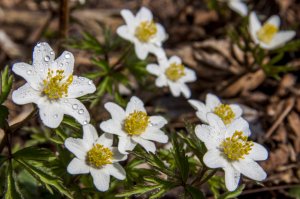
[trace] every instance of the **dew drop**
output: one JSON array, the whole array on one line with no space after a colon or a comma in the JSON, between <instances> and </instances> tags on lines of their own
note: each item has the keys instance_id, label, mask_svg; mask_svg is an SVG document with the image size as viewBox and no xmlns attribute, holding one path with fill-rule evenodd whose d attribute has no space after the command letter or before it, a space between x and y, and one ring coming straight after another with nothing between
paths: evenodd
<instances>
[{"instance_id":1,"label":"dew drop","mask_svg":"<svg viewBox=\"0 0 300 199\"><path fill-rule=\"evenodd\" d=\"M40 47L41 45L41 43L39 43L38 42L37 47Z\"/></svg>"},{"instance_id":2,"label":"dew drop","mask_svg":"<svg viewBox=\"0 0 300 199\"><path fill-rule=\"evenodd\" d=\"M63 67L63 63L60 63L59 66L60 68Z\"/></svg>"},{"instance_id":3,"label":"dew drop","mask_svg":"<svg viewBox=\"0 0 300 199\"><path fill-rule=\"evenodd\" d=\"M85 125L89 123L85 120L83 123Z\"/></svg>"},{"instance_id":4,"label":"dew drop","mask_svg":"<svg viewBox=\"0 0 300 199\"><path fill-rule=\"evenodd\" d=\"M28 75L32 74L32 70L28 70L27 73Z\"/></svg>"},{"instance_id":5,"label":"dew drop","mask_svg":"<svg viewBox=\"0 0 300 199\"><path fill-rule=\"evenodd\" d=\"M89 85L92 85L93 82L90 80L88 82Z\"/></svg>"},{"instance_id":6,"label":"dew drop","mask_svg":"<svg viewBox=\"0 0 300 199\"><path fill-rule=\"evenodd\" d=\"M52 51L49 53L52 55L54 55L54 52Z\"/></svg>"},{"instance_id":7,"label":"dew drop","mask_svg":"<svg viewBox=\"0 0 300 199\"><path fill-rule=\"evenodd\" d=\"M66 99L63 101L66 103L69 101Z\"/></svg>"},{"instance_id":8,"label":"dew drop","mask_svg":"<svg viewBox=\"0 0 300 199\"><path fill-rule=\"evenodd\" d=\"M66 55L65 53L65 58L68 59L70 58L70 54L68 52Z\"/></svg>"},{"instance_id":9,"label":"dew drop","mask_svg":"<svg viewBox=\"0 0 300 199\"><path fill-rule=\"evenodd\" d=\"M83 108L82 110L81 108L78 112L79 114L83 114L84 112Z\"/></svg>"},{"instance_id":10,"label":"dew drop","mask_svg":"<svg viewBox=\"0 0 300 199\"><path fill-rule=\"evenodd\" d=\"M22 65L19 66L22 68L26 67L22 64Z\"/></svg>"},{"instance_id":11,"label":"dew drop","mask_svg":"<svg viewBox=\"0 0 300 199\"><path fill-rule=\"evenodd\" d=\"M78 109L78 105L77 104L73 104L72 107L75 111L76 110Z\"/></svg>"},{"instance_id":12,"label":"dew drop","mask_svg":"<svg viewBox=\"0 0 300 199\"><path fill-rule=\"evenodd\" d=\"M55 113L54 118L58 118L58 114L56 114Z\"/></svg>"},{"instance_id":13,"label":"dew drop","mask_svg":"<svg viewBox=\"0 0 300 199\"><path fill-rule=\"evenodd\" d=\"M48 55L44 57L44 59L46 62L50 61L50 57Z\"/></svg>"},{"instance_id":14,"label":"dew drop","mask_svg":"<svg viewBox=\"0 0 300 199\"><path fill-rule=\"evenodd\" d=\"M83 94L83 91L78 92L81 94Z\"/></svg>"}]
</instances>

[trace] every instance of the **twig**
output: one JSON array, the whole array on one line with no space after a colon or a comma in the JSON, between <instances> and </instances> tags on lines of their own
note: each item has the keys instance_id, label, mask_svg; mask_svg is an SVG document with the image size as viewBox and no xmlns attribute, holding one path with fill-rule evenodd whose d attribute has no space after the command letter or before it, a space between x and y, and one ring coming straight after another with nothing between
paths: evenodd
<instances>
[{"instance_id":1,"label":"twig","mask_svg":"<svg viewBox=\"0 0 300 199\"><path fill-rule=\"evenodd\" d=\"M65 39L68 37L69 19L69 10L70 12L69 5L69 0L60 0L60 7L59 14L60 12L59 23L59 32L60 38Z\"/></svg>"}]
</instances>

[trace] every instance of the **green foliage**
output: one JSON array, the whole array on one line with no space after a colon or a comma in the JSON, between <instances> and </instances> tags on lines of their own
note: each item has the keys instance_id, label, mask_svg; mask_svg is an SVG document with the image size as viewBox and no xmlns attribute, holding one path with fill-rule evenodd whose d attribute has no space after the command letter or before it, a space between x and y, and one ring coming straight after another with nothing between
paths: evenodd
<instances>
[{"instance_id":1,"label":"green foliage","mask_svg":"<svg viewBox=\"0 0 300 199\"><path fill-rule=\"evenodd\" d=\"M0 96L0 104L2 104L7 98L10 92L12 86L13 80L13 76L9 74L9 66L6 66L2 72L1 73L1 85L0 89L1 87Z\"/></svg>"},{"instance_id":2,"label":"green foliage","mask_svg":"<svg viewBox=\"0 0 300 199\"><path fill-rule=\"evenodd\" d=\"M300 186L296 186L298 187L291 188L288 192L288 195L293 198L298 199L300 199Z\"/></svg>"},{"instance_id":3,"label":"green foliage","mask_svg":"<svg viewBox=\"0 0 300 199\"><path fill-rule=\"evenodd\" d=\"M9 112L6 106L0 105L0 128L3 129L4 129L5 124L8 117Z\"/></svg>"},{"instance_id":4,"label":"green foliage","mask_svg":"<svg viewBox=\"0 0 300 199\"><path fill-rule=\"evenodd\" d=\"M19 191L19 187L18 189L17 182L15 180L15 176L13 171L11 161L8 167L6 182L6 189L4 198L7 199L21 199L23 198L20 192Z\"/></svg>"}]
</instances>

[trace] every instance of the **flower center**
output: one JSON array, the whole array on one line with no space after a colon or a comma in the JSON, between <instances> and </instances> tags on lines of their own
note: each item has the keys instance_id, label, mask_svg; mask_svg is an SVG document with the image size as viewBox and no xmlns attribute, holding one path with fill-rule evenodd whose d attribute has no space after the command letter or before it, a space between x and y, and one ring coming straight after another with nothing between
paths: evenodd
<instances>
[{"instance_id":1,"label":"flower center","mask_svg":"<svg viewBox=\"0 0 300 199\"><path fill-rule=\"evenodd\" d=\"M219 106L215 107L213 112L220 117L223 121L225 125L230 124L235 117L235 114L231 108L228 104L220 104Z\"/></svg>"},{"instance_id":2,"label":"flower center","mask_svg":"<svg viewBox=\"0 0 300 199\"><path fill-rule=\"evenodd\" d=\"M235 131L235 132L232 137L229 137L224 140L221 144L221 149L222 147L223 151L227 158L233 161L241 159L244 159L244 155L248 155L251 150L252 150L253 142L251 141L247 141L247 136L243 136L243 132L239 131Z\"/></svg>"},{"instance_id":3,"label":"flower center","mask_svg":"<svg viewBox=\"0 0 300 199\"><path fill-rule=\"evenodd\" d=\"M149 122L149 117L145 112L139 111L134 111L133 113L129 114L128 118L127 116L124 122L124 130L130 135L139 135L143 133L148 125L150 121Z\"/></svg>"},{"instance_id":4,"label":"flower center","mask_svg":"<svg viewBox=\"0 0 300 199\"><path fill-rule=\"evenodd\" d=\"M275 26L269 23L265 23L267 24L264 24L262 28L257 32L258 39L263 42L267 44L269 44L272 40L278 31L278 28Z\"/></svg>"},{"instance_id":5,"label":"flower center","mask_svg":"<svg viewBox=\"0 0 300 199\"><path fill-rule=\"evenodd\" d=\"M169 80L174 81L176 81L185 75L185 67L181 64L171 63L173 64L169 64L171 65L166 69L165 74Z\"/></svg>"},{"instance_id":6,"label":"flower center","mask_svg":"<svg viewBox=\"0 0 300 199\"><path fill-rule=\"evenodd\" d=\"M47 79L43 80L43 93L50 99L57 99L68 96L68 89L69 85L73 82L73 75L70 75L65 81L64 70L56 70L55 76L53 70L48 69Z\"/></svg>"},{"instance_id":7,"label":"flower center","mask_svg":"<svg viewBox=\"0 0 300 199\"><path fill-rule=\"evenodd\" d=\"M112 160L113 152L108 148L107 148L100 144L96 144L92 149L87 152L86 160L87 164L95 168L99 168L103 166L104 165L108 164L112 164Z\"/></svg>"},{"instance_id":8,"label":"flower center","mask_svg":"<svg viewBox=\"0 0 300 199\"><path fill-rule=\"evenodd\" d=\"M152 21L144 21L139 24L140 25L136 28L135 32L135 36L142 42L148 42L157 32L157 28L156 24Z\"/></svg>"}]
</instances>

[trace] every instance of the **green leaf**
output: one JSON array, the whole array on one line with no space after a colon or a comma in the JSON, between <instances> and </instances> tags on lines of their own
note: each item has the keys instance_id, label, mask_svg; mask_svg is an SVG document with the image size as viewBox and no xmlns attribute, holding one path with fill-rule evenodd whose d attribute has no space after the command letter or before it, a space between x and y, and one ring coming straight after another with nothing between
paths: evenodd
<instances>
[{"instance_id":1,"label":"green leaf","mask_svg":"<svg viewBox=\"0 0 300 199\"><path fill-rule=\"evenodd\" d=\"M276 52L274 53L281 52L289 52L298 51L300 48L300 39L296 40L293 40L286 44L282 47L274 50L271 52Z\"/></svg>"},{"instance_id":2,"label":"green leaf","mask_svg":"<svg viewBox=\"0 0 300 199\"><path fill-rule=\"evenodd\" d=\"M0 168L2 165L3 164L8 160L7 157L0 155Z\"/></svg>"},{"instance_id":3,"label":"green leaf","mask_svg":"<svg viewBox=\"0 0 300 199\"><path fill-rule=\"evenodd\" d=\"M13 154L13 158L16 159L23 160L27 160L44 161L51 161L55 159L55 157L53 153L49 150L44 148L41 148L33 146L34 147L28 147L18 151Z\"/></svg>"},{"instance_id":4,"label":"green leaf","mask_svg":"<svg viewBox=\"0 0 300 199\"><path fill-rule=\"evenodd\" d=\"M186 187L185 188L186 192L190 195L192 199L205 199L205 197L203 193L203 192L196 188L192 186L188 186Z\"/></svg>"},{"instance_id":5,"label":"green leaf","mask_svg":"<svg viewBox=\"0 0 300 199\"><path fill-rule=\"evenodd\" d=\"M268 65L272 65L271 66L277 63L282 60L282 59L284 55L284 54L285 53L281 52L279 53L269 61Z\"/></svg>"},{"instance_id":6,"label":"green leaf","mask_svg":"<svg viewBox=\"0 0 300 199\"><path fill-rule=\"evenodd\" d=\"M2 104L7 98L10 92L12 86L13 80L13 76L9 74L9 66L6 66L2 72L1 73L1 83L0 100L0 104Z\"/></svg>"},{"instance_id":7,"label":"green leaf","mask_svg":"<svg viewBox=\"0 0 300 199\"><path fill-rule=\"evenodd\" d=\"M288 191L289 196L290 196L296 199L300 199L300 186L292 188Z\"/></svg>"},{"instance_id":8,"label":"green leaf","mask_svg":"<svg viewBox=\"0 0 300 199\"><path fill-rule=\"evenodd\" d=\"M14 175L11 163L10 163L8 167L6 183L6 190L4 198L7 199L22 199L22 195L20 193L15 180L14 177Z\"/></svg>"},{"instance_id":9,"label":"green leaf","mask_svg":"<svg viewBox=\"0 0 300 199\"><path fill-rule=\"evenodd\" d=\"M63 181L57 176L53 175L53 172L50 172L48 168L43 168L40 164L38 168L34 166L30 163L26 161L19 159L18 158L18 163L30 173L36 179L42 184L43 184L50 193L53 193L53 191L51 187L55 187L61 194L63 194L69 198L73 198L68 188L67 188L63 185Z\"/></svg>"},{"instance_id":10,"label":"green leaf","mask_svg":"<svg viewBox=\"0 0 300 199\"><path fill-rule=\"evenodd\" d=\"M245 187L245 185L243 184L239 186L235 191L229 192L226 193L221 195L218 199L228 199L237 198L237 196L239 196L242 192Z\"/></svg>"},{"instance_id":11,"label":"green leaf","mask_svg":"<svg viewBox=\"0 0 300 199\"><path fill-rule=\"evenodd\" d=\"M145 185L141 185L137 186L134 186L132 190L126 191L120 194L117 194L116 197L124 197L131 196L137 194L143 194L147 192L152 191L154 190L162 187L162 185L147 186Z\"/></svg>"},{"instance_id":12,"label":"green leaf","mask_svg":"<svg viewBox=\"0 0 300 199\"><path fill-rule=\"evenodd\" d=\"M108 72L110 71L110 68L108 63L106 62L108 61L102 60L93 59L90 61L98 67L102 69L103 71Z\"/></svg>"},{"instance_id":13,"label":"green leaf","mask_svg":"<svg viewBox=\"0 0 300 199\"><path fill-rule=\"evenodd\" d=\"M4 129L4 126L6 121L8 117L9 112L6 106L0 105L0 128Z\"/></svg>"}]
</instances>

